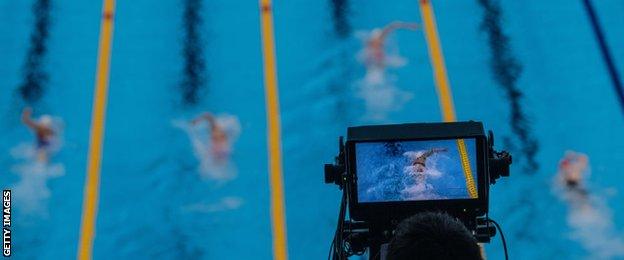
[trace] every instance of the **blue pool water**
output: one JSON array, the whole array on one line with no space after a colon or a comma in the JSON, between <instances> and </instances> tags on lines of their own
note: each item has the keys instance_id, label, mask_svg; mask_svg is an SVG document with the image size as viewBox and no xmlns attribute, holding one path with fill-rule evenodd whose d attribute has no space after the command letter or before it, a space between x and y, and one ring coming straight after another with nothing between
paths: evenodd
<instances>
[{"instance_id":1,"label":"blue pool water","mask_svg":"<svg viewBox=\"0 0 624 260\"><path fill-rule=\"evenodd\" d=\"M117 1L101 175L100 193L93 258L234 259L271 259L272 253L266 122L259 6L257 1L203 1L200 13L206 84L196 106L181 106L178 84L183 76L183 1ZM481 26L484 11L476 0L434 1L433 5L458 120L480 120L497 135L497 145L515 153L512 176L491 187L490 216L503 225L512 259L567 259L606 258L597 251L613 250L587 241L621 240L624 235L624 184L620 177L624 155L624 116L581 1L501 1L503 31L509 37L511 54L523 68L516 86L523 92L522 109L530 123L530 133L540 145L535 158L540 167L534 174L526 171L527 160L510 124L511 104L494 78L490 65L491 47ZM337 136L345 134L346 126L379 123L436 122L442 119L423 31L400 30L391 36L389 48L408 63L386 71L395 99L388 105L362 95L377 95L378 88L366 88L366 68L356 59L362 47L361 35L395 20L422 23L417 0L351 2L348 6L346 35L334 32L331 1L274 1L273 9L282 127L282 143L288 253L290 259L320 259L326 257L338 214L340 195L338 188L322 182L322 164L330 162L337 151ZM33 106L36 114L48 113L63 119L63 146L50 163L61 166L56 174L33 175L19 166L33 166L19 157L20 149L32 143L32 135L18 121L23 104L15 90L21 83L34 20L31 10L32 1L0 1L0 186L14 189L14 256L19 259L68 259L76 256L80 228L102 3L70 0L51 1L49 35L43 68L49 76L42 99ZM229 180L202 173L189 134L175 124L207 110L236 116L242 130L234 145ZM609 225L609 234L588 237L570 217L571 209L553 185L558 162L567 149L587 153L591 167L590 190L603 207L597 215ZM624 74L624 3L614 0L594 1L620 76ZM485 247L489 259L501 259L503 251L497 236ZM381 116L369 117L370 106L383 110Z\"/></svg>"}]
</instances>

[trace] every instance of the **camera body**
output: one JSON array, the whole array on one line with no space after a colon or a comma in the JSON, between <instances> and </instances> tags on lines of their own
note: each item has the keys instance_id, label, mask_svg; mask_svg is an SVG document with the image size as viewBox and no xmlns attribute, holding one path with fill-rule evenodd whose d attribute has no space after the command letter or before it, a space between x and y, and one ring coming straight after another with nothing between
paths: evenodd
<instances>
[{"instance_id":1,"label":"camera body","mask_svg":"<svg viewBox=\"0 0 624 260\"><path fill-rule=\"evenodd\" d=\"M464 122L460 123L410 124L352 127L348 129L346 147L346 167L349 196L349 211L353 220L367 221L379 223L399 221L418 212L427 211L444 211L457 216L463 215L476 216L485 214L488 209L488 190L487 158L486 154L487 142L482 124L474 122ZM454 146L457 140L474 143L473 160L468 161L472 168L476 168L476 172L469 171L473 175L469 181L476 187L477 192L476 196L459 196L453 199L437 199L399 200L367 202L361 198L366 192L359 189L367 187L362 185L360 180L364 177L364 169L357 167L359 157L358 153L363 151L356 148L362 144L372 144L395 145L393 149L398 149L395 144L420 143L427 143L438 147L444 144L450 144ZM399 156L408 151L398 151ZM401 174L403 169L394 169ZM387 176L387 173L378 173Z\"/></svg>"},{"instance_id":2,"label":"camera body","mask_svg":"<svg viewBox=\"0 0 624 260\"><path fill-rule=\"evenodd\" d=\"M350 221L345 225L339 223L339 230L348 227L357 226L359 231L347 230L345 240L366 236L373 240L384 240L383 234L391 233L398 222L417 213L427 211L443 211L461 220L480 242L488 242L495 232L493 228L487 224L483 217L489 211L489 185L494 183L500 176L509 176L509 167L512 157L506 152L498 152L493 149L494 139L491 130L486 137L482 123L473 121L446 123L420 123L348 127L346 144L341 137L339 143L339 152L334 164L325 164L325 183L336 183L344 192L341 210L341 220L347 215L342 207L348 206Z\"/></svg>"}]
</instances>

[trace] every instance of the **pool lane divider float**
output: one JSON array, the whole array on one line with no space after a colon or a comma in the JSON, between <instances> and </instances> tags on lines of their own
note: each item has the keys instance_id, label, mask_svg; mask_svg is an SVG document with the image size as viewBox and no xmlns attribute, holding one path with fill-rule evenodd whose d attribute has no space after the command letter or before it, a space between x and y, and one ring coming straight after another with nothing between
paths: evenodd
<instances>
[{"instance_id":1,"label":"pool lane divider float","mask_svg":"<svg viewBox=\"0 0 624 260\"><path fill-rule=\"evenodd\" d=\"M423 25L429 53L430 61L433 67L435 83L444 122L456 122L456 116L451 89L445 66L443 53L437 30L434 13L430 1L426 0L420 0L419 3L423 21ZM466 184L470 197L477 198L477 193L468 158L463 140L457 139L457 145L462 163Z\"/></svg>"},{"instance_id":2,"label":"pool lane divider float","mask_svg":"<svg viewBox=\"0 0 624 260\"><path fill-rule=\"evenodd\" d=\"M274 34L273 20L270 0L260 0L260 19L262 43L264 74L265 96L266 102L269 168L270 200L273 243L273 258L277 260L283 260L287 259L287 247L284 194L283 181L280 115L276 65Z\"/></svg>"},{"instance_id":3,"label":"pool lane divider float","mask_svg":"<svg viewBox=\"0 0 624 260\"><path fill-rule=\"evenodd\" d=\"M502 26L502 11L498 2L489 0L478 0L480 6L484 9L483 19L481 23L481 30L485 31L488 37L488 43L491 51L490 64L494 80L505 93L506 97L509 102L510 116L510 124L513 134L517 137L522 155L520 158L525 158L524 171L528 174L533 174L537 172L539 168L539 164L535 158L539 148L538 140L533 135L529 120L522 106L521 101L523 94L516 83L520 77L522 68L518 61L512 54L510 44L509 36L505 35Z\"/></svg>"},{"instance_id":4,"label":"pool lane divider float","mask_svg":"<svg viewBox=\"0 0 624 260\"><path fill-rule=\"evenodd\" d=\"M467 154L467 150L465 144L464 139L457 139L457 144L459 151L460 157L463 170L466 181L466 185L470 198L477 198L478 196L477 190L475 184L470 164L469 156L468 158Z\"/></svg>"},{"instance_id":5,"label":"pool lane divider float","mask_svg":"<svg viewBox=\"0 0 624 260\"><path fill-rule=\"evenodd\" d=\"M35 20L34 27L30 37L30 44L23 67L23 80L17 90L23 101L31 105L40 100L44 93L44 87L49 77L47 72L43 69L43 64L47 51L47 40L49 37L50 11L50 0L37 0L33 3L32 10Z\"/></svg>"},{"instance_id":6,"label":"pool lane divider float","mask_svg":"<svg viewBox=\"0 0 624 260\"><path fill-rule=\"evenodd\" d=\"M601 53L605 62L613 86L618 98L622 112L624 112L624 87L618 72L617 71L616 66L609 48L604 34L596 13L592 4L590 0L583 0L584 7L589 17L595 36L600 48Z\"/></svg>"},{"instance_id":7,"label":"pool lane divider float","mask_svg":"<svg viewBox=\"0 0 624 260\"><path fill-rule=\"evenodd\" d=\"M82 215L77 256L78 259L91 259L95 234L98 201L103 142L105 126L105 117L109 80L110 65L112 44L115 0L103 0L103 7L102 19L100 27L100 33L97 66L96 72L94 98L92 112L89 147L83 201Z\"/></svg>"},{"instance_id":8,"label":"pool lane divider float","mask_svg":"<svg viewBox=\"0 0 624 260\"><path fill-rule=\"evenodd\" d=\"M452 122L456 121L456 117L450 85L445 67L442 49L437 30L433 9L429 0L420 0L419 4L424 27L425 37L427 43L430 59L434 72L435 83L444 122ZM463 140L458 140L457 144L461 159L465 178L469 194L472 198L476 198L477 194L474 182L470 168L465 146ZM480 249L483 259L487 259L484 247L480 244Z\"/></svg>"},{"instance_id":9,"label":"pool lane divider float","mask_svg":"<svg viewBox=\"0 0 624 260\"><path fill-rule=\"evenodd\" d=\"M445 65L440 41L438 35L434 13L430 1L426 0L420 0L419 3L423 21L423 25L429 53L430 61L433 67L435 83L444 122L456 122L456 117L452 95Z\"/></svg>"}]
</instances>

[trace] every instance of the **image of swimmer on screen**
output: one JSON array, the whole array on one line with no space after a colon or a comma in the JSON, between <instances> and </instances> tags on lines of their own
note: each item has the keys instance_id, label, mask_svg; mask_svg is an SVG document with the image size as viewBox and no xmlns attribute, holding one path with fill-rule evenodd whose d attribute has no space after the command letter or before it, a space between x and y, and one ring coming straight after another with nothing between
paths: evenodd
<instances>
[{"instance_id":1,"label":"image of swimmer on screen","mask_svg":"<svg viewBox=\"0 0 624 260\"><path fill-rule=\"evenodd\" d=\"M469 183L476 185L476 146L474 139L463 139L462 143L454 140L416 141L356 143L356 167L358 194L358 201L363 202L436 200L455 199L471 199L468 189ZM460 152L460 145L463 146L464 156ZM468 165L465 170L463 165Z\"/></svg>"}]
</instances>

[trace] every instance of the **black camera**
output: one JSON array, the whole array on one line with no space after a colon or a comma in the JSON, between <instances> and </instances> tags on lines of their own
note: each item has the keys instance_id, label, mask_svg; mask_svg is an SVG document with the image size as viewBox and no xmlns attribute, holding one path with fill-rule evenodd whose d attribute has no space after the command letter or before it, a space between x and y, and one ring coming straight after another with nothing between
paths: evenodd
<instances>
[{"instance_id":1,"label":"black camera","mask_svg":"<svg viewBox=\"0 0 624 260\"><path fill-rule=\"evenodd\" d=\"M494 183L500 176L509 176L509 166L512 162L510 154L506 152L498 152L493 149L494 140L491 130L486 137L482 123L471 121L466 122L401 124L348 127L346 144L340 136L339 145L339 153L334 164L325 164L325 183L336 183L343 191L338 227L333 245L336 255L348 255L362 252L369 246L373 252L380 244L388 241L393 230L399 221L417 213L427 211L443 211L461 220L479 242L488 242L495 233L495 229L487 220L489 200L489 185ZM350 220L345 220L347 207Z\"/></svg>"}]
</instances>

